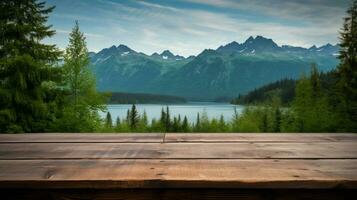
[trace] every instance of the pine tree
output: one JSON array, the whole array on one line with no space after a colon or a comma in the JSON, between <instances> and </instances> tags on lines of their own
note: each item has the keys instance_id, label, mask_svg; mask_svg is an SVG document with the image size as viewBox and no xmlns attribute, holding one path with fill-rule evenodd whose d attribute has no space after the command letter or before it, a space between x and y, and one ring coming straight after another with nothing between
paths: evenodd
<instances>
[{"instance_id":1,"label":"pine tree","mask_svg":"<svg viewBox=\"0 0 357 200\"><path fill-rule=\"evenodd\" d=\"M142 118L141 116L141 121L144 126L147 126L148 122L148 119L146 111L144 110Z\"/></svg>"},{"instance_id":2,"label":"pine tree","mask_svg":"<svg viewBox=\"0 0 357 200\"><path fill-rule=\"evenodd\" d=\"M321 97L321 90L320 75L317 68L316 64L312 64L311 67L311 73L310 80L312 88L312 98L316 99Z\"/></svg>"},{"instance_id":3,"label":"pine tree","mask_svg":"<svg viewBox=\"0 0 357 200\"><path fill-rule=\"evenodd\" d=\"M281 116L281 112L279 107L278 106L275 110L274 118L275 116L274 123L274 128L273 126L274 130L272 131L277 132L281 132L281 120L282 122Z\"/></svg>"},{"instance_id":4,"label":"pine tree","mask_svg":"<svg viewBox=\"0 0 357 200\"><path fill-rule=\"evenodd\" d=\"M195 127L194 127L196 132L199 132L201 130L201 126L200 117L199 113L197 113L196 124L195 122Z\"/></svg>"},{"instance_id":5,"label":"pine tree","mask_svg":"<svg viewBox=\"0 0 357 200\"><path fill-rule=\"evenodd\" d=\"M265 110L262 116L262 120L261 129L262 132L268 132L268 127L269 129L268 124L268 117L266 112Z\"/></svg>"},{"instance_id":6,"label":"pine tree","mask_svg":"<svg viewBox=\"0 0 357 200\"><path fill-rule=\"evenodd\" d=\"M166 121L166 114L164 110L164 108L162 108L161 113L160 119L160 123L162 128L163 129L165 129ZM162 130L164 131L166 130L164 130Z\"/></svg>"},{"instance_id":7,"label":"pine tree","mask_svg":"<svg viewBox=\"0 0 357 200\"><path fill-rule=\"evenodd\" d=\"M338 89L340 98L338 104L338 110L343 121L339 123L346 128L342 128L342 131L346 131L357 132L357 2L356 0L352 2L352 6L348 9L347 14L348 15L344 20L344 24L340 34L341 34L340 39L340 56L339 54L340 64L337 70L338 85Z\"/></svg>"},{"instance_id":8,"label":"pine tree","mask_svg":"<svg viewBox=\"0 0 357 200\"><path fill-rule=\"evenodd\" d=\"M178 120L175 116L173 119L172 128L171 132L172 131L173 132L178 132L179 128Z\"/></svg>"},{"instance_id":9,"label":"pine tree","mask_svg":"<svg viewBox=\"0 0 357 200\"><path fill-rule=\"evenodd\" d=\"M54 67L61 53L55 45L48 45L43 43L43 40L54 35L55 31L51 29L51 25L47 25L48 14L53 11L54 7L46 7L45 2L38 2L35 0L7 0L0 3L0 32L1 36L0 45L0 132L42 132L48 130L56 116L57 106L55 101L57 96L60 96L57 84L61 79L59 67Z\"/></svg>"},{"instance_id":10,"label":"pine tree","mask_svg":"<svg viewBox=\"0 0 357 200\"><path fill-rule=\"evenodd\" d=\"M107 112L106 121L106 127L108 128L112 128L113 124L112 122L112 118L110 112Z\"/></svg>"},{"instance_id":11,"label":"pine tree","mask_svg":"<svg viewBox=\"0 0 357 200\"><path fill-rule=\"evenodd\" d=\"M171 122L169 108L167 105L166 109L166 113L165 117L166 115L165 124L165 128L166 132L169 132L171 129Z\"/></svg>"},{"instance_id":12,"label":"pine tree","mask_svg":"<svg viewBox=\"0 0 357 200\"><path fill-rule=\"evenodd\" d=\"M186 116L185 116L182 123L182 131L184 132L188 132L189 130L188 120Z\"/></svg>"},{"instance_id":13,"label":"pine tree","mask_svg":"<svg viewBox=\"0 0 357 200\"><path fill-rule=\"evenodd\" d=\"M137 128L139 121L140 117L136 108L135 104L133 104L130 112L130 122L129 122L131 130L135 130Z\"/></svg>"},{"instance_id":14,"label":"pine tree","mask_svg":"<svg viewBox=\"0 0 357 200\"><path fill-rule=\"evenodd\" d=\"M64 116L58 123L63 129L69 132L84 132L96 130L100 124L100 119L98 111L105 109L105 96L96 91L96 81L94 76L89 67L89 57L84 35L79 29L79 25L77 21L69 36L69 44L65 52L63 69L64 73L64 86L68 91L69 95L66 99L67 103Z\"/></svg>"},{"instance_id":15,"label":"pine tree","mask_svg":"<svg viewBox=\"0 0 357 200\"><path fill-rule=\"evenodd\" d=\"M143 132L146 131L146 130L148 126L148 119L146 111L144 110L143 114L140 118L139 126L139 130Z\"/></svg>"},{"instance_id":16,"label":"pine tree","mask_svg":"<svg viewBox=\"0 0 357 200\"><path fill-rule=\"evenodd\" d=\"M224 117L225 116L221 115L219 120L218 125L222 132L226 132L227 130L227 125L224 119Z\"/></svg>"},{"instance_id":17,"label":"pine tree","mask_svg":"<svg viewBox=\"0 0 357 200\"><path fill-rule=\"evenodd\" d=\"M321 86L317 83L321 82L319 76L314 75L314 70L311 70L311 78L302 77L298 82L296 88L296 95L292 104L292 108L291 110L294 116L295 120L295 131L302 132L327 132L331 131L334 126L335 121L334 116L335 116L328 102L325 94L321 93Z\"/></svg>"},{"instance_id":18,"label":"pine tree","mask_svg":"<svg viewBox=\"0 0 357 200\"><path fill-rule=\"evenodd\" d=\"M130 124L131 115L130 110L130 109L127 110L126 119L126 123L129 124Z\"/></svg>"},{"instance_id":19,"label":"pine tree","mask_svg":"<svg viewBox=\"0 0 357 200\"><path fill-rule=\"evenodd\" d=\"M117 117L116 120L116 128L120 127L121 123L121 121L119 117Z\"/></svg>"}]
</instances>

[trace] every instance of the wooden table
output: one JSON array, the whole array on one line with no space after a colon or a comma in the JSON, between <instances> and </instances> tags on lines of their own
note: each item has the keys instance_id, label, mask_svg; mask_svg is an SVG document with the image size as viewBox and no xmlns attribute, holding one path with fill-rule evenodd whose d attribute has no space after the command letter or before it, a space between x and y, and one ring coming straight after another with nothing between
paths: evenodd
<instances>
[{"instance_id":1,"label":"wooden table","mask_svg":"<svg viewBox=\"0 0 357 200\"><path fill-rule=\"evenodd\" d=\"M357 134L192 134L61 134L0 134L0 199L165 199L357 199Z\"/></svg>"}]
</instances>

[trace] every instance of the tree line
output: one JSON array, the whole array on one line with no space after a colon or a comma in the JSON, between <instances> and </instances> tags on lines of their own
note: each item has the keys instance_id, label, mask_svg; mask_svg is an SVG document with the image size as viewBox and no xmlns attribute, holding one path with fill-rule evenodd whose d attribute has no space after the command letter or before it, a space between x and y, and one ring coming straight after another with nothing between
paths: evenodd
<instances>
[{"instance_id":1,"label":"tree line","mask_svg":"<svg viewBox=\"0 0 357 200\"><path fill-rule=\"evenodd\" d=\"M206 112L198 113L195 122L189 122L186 116L172 116L169 107L162 108L160 118L156 119L154 118L149 122L145 111L139 115L136 105L132 105L131 109L128 110L125 118L121 119L117 117L114 122L110 112L107 112L105 120L105 126L99 132L288 132L297 132L293 129L288 127L292 126L284 120L289 114L288 110L282 108L277 105L264 106L254 106L245 108L240 115L235 108L235 110L231 120L225 120L223 114L218 118L209 118Z\"/></svg>"},{"instance_id":2,"label":"tree line","mask_svg":"<svg viewBox=\"0 0 357 200\"><path fill-rule=\"evenodd\" d=\"M186 103L186 99L182 97L173 96L169 95L149 94L150 93L133 93L115 92L111 92L111 95L109 99L109 104L151 104L168 103L172 104L173 103Z\"/></svg>"}]
</instances>

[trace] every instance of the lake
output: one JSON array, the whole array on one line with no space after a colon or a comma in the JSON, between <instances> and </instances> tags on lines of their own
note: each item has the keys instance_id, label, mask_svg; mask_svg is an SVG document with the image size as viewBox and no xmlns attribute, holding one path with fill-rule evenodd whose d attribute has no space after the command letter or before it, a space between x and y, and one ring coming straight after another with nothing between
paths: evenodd
<instances>
[{"instance_id":1,"label":"lake","mask_svg":"<svg viewBox=\"0 0 357 200\"><path fill-rule=\"evenodd\" d=\"M222 114L224 117L225 121L232 119L234 112L235 107L240 114L243 110L244 106L238 105L234 105L226 103L199 102L189 102L185 104L173 104L169 105L163 104L136 104L139 113L141 114L146 111L150 123L152 118L160 119L161 112L162 108L166 108L166 106L169 106L170 113L171 117L180 115L182 119L187 116L189 122L195 122L197 117L197 113L200 113L200 115L204 112L206 112L209 119L215 118L219 119ZM113 121L115 122L116 118L119 117L122 119L126 118L127 110L131 108L132 104L112 104L107 106L109 112L111 113ZM101 113L101 117L105 117L106 113Z\"/></svg>"}]
</instances>

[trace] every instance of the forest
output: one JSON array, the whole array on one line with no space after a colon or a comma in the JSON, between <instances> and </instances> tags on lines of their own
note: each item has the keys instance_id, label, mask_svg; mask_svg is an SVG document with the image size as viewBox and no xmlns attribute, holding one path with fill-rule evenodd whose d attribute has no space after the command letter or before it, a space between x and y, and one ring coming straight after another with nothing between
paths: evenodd
<instances>
[{"instance_id":1,"label":"forest","mask_svg":"<svg viewBox=\"0 0 357 200\"><path fill-rule=\"evenodd\" d=\"M189 123L185 116L171 116L169 106L162 109L160 119L154 119L149 123L145 112L139 114L135 105L129 110L125 119L112 119L110 112L105 119L100 119L99 112L106 112L106 104L119 96L115 93L111 99L109 94L104 94L97 91L95 77L89 67L89 55L84 34L80 30L79 21L75 22L72 31L69 35L69 42L65 51L61 51L57 46L44 43L43 40L53 36L57 32L47 25L48 17L55 7L47 7L45 3L34 0L26 1L4 1L0 3L0 85L0 133L45 132L353 132L357 132L357 1L354 1L348 12L340 31L340 41L339 64L335 70L327 73L320 73L313 63L310 74L302 74L299 80L282 80L253 91L247 95L243 95L234 100L233 103L244 104L249 104L242 114L235 113L231 121L227 121L222 117L210 120L205 113L197 114L197 119L195 123Z\"/></svg>"},{"instance_id":2,"label":"forest","mask_svg":"<svg viewBox=\"0 0 357 200\"><path fill-rule=\"evenodd\" d=\"M181 97L166 95L151 94L143 93L131 93L115 92L111 92L110 95L109 102L107 103L112 104L153 104L166 103L170 104L175 103L185 103L186 99Z\"/></svg>"}]
</instances>

